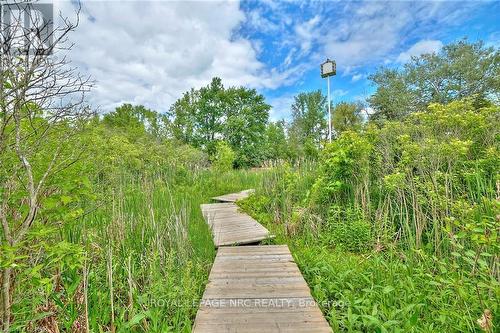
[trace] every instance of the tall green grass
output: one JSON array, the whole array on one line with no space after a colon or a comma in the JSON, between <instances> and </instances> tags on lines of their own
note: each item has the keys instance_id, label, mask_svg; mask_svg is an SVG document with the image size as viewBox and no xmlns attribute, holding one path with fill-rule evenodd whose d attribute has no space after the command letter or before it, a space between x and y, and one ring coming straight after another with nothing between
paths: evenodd
<instances>
[{"instance_id":1,"label":"tall green grass","mask_svg":"<svg viewBox=\"0 0 500 333\"><path fill-rule=\"evenodd\" d=\"M476 257L476 252L464 250L448 257L435 255L424 249L408 249L404 246L387 248L370 247L361 252L354 252L340 244L338 238L331 239L337 224L330 226L328 222L304 207L307 202L306 198L317 174L318 168L310 164L295 169L291 167L277 168L264 175L255 195L239 203L242 208L276 234L275 243L288 244L315 298L335 332L483 332L477 322L487 308L493 315L494 328L500 324L498 319L500 292L500 284L497 279L488 253ZM358 237L356 229L351 229L351 233L345 235L344 243ZM351 224L350 215L346 215L345 224Z\"/></svg>"},{"instance_id":2,"label":"tall green grass","mask_svg":"<svg viewBox=\"0 0 500 333\"><path fill-rule=\"evenodd\" d=\"M316 164L277 168L265 176L255 195L241 204L244 208L269 227L279 241L288 243L316 297L335 330L350 332L475 332L491 332L500 328L500 266L499 163L498 106L477 107L466 100L443 105L431 105L426 112L412 114L402 121L387 122L380 127L370 123L360 131L346 131L324 149L320 161ZM342 308L330 306L332 302L341 300L344 304Z\"/></svg>"},{"instance_id":3,"label":"tall green grass","mask_svg":"<svg viewBox=\"0 0 500 333\"><path fill-rule=\"evenodd\" d=\"M46 276L47 284L37 283L40 287L35 291L27 279L22 279L13 308L14 320L14 331L54 330L80 332L190 332L197 309L197 304L203 293L215 252L210 231L201 215L200 204L209 202L210 197L254 187L262 175L254 172L238 171L221 174L206 170L187 170L180 168L158 168L158 170L140 173L124 172L95 185L95 196L84 205L85 214L69 223L65 223L58 231L62 251L69 261L55 270L41 272L40 277ZM29 294L32 299L25 299Z\"/></svg>"}]
</instances>

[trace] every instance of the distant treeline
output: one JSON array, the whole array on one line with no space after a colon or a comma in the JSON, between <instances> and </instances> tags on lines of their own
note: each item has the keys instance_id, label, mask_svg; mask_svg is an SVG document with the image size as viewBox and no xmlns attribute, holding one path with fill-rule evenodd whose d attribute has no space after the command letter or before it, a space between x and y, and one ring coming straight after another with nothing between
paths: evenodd
<instances>
[{"instance_id":1,"label":"distant treeline","mask_svg":"<svg viewBox=\"0 0 500 333\"><path fill-rule=\"evenodd\" d=\"M134 129L142 126L151 134L160 139L171 139L201 150L213 160L219 142L224 141L235 153L234 167L245 167L258 166L270 160L316 159L327 138L327 101L321 91L303 92L296 95L290 111L291 120L270 121L269 116L271 106L267 104L264 97L255 90L242 87L225 87L220 78L214 78L210 84L199 89L191 89L173 104L167 114L161 114L140 106L124 105L104 116L106 123ZM497 49L485 46L482 42L470 43L466 39L443 47L439 53L421 55L413 58L401 68L381 68L369 78L376 87L375 93L364 102L349 103L343 102L333 106L332 124L335 138L347 130L361 130L368 122L380 125L386 121L402 120L412 113L423 111L432 103L445 104L468 97L477 108L497 104L499 100L500 78L499 53Z\"/></svg>"}]
</instances>

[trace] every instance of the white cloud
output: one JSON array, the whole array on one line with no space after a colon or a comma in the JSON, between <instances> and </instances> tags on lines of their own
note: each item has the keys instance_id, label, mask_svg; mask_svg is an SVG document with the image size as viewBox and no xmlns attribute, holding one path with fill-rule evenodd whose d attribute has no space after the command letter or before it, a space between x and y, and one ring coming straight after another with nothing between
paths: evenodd
<instances>
[{"instance_id":1,"label":"white cloud","mask_svg":"<svg viewBox=\"0 0 500 333\"><path fill-rule=\"evenodd\" d=\"M367 106L361 110L361 116L366 120L375 113L375 109L374 109L371 107Z\"/></svg>"},{"instance_id":2,"label":"white cloud","mask_svg":"<svg viewBox=\"0 0 500 333\"><path fill-rule=\"evenodd\" d=\"M416 56L438 52L442 48L443 44L440 40L423 40L416 43L410 48L406 51L399 54L397 61L401 63L405 63L411 59L411 57Z\"/></svg>"},{"instance_id":3,"label":"white cloud","mask_svg":"<svg viewBox=\"0 0 500 333\"><path fill-rule=\"evenodd\" d=\"M146 3L139 1L84 1L79 27L70 37L75 46L70 55L71 61L85 74L89 74L98 82L89 96L89 102L95 106L101 106L103 111L107 111L124 102L142 104L160 111L166 111L175 100L192 87L198 88L209 83L213 76L220 76L226 85L243 85L254 88L275 88L291 80L297 73L296 69L285 71L269 70L257 57L256 44L246 39L234 36L234 32L245 19L245 14L240 10L238 2L172 2L150 1ZM57 2L56 10L60 10L68 17L74 13L73 3L66 1Z\"/></svg>"},{"instance_id":4,"label":"white cloud","mask_svg":"<svg viewBox=\"0 0 500 333\"><path fill-rule=\"evenodd\" d=\"M354 82L358 81L364 77L364 75L362 74L356 74L352 75L351 81Z\"/></svg>"},{"instance_id":5,"label":"white cloud","mask_svg":"<svg viewBox=\"0 0 500 333\"><path fill-rule=\"evenodd\" d=\"M435 41L436 27L463 23L465 15L480 4L473 2L458 3L454 2L442 2L370 1L368 2L346 2L344 6L339 5L337 12L339 14L331 17L329 22L322 25L321 35L325 37L318 40L318 46L324 55L336 60L338 72L342 73L347 69L351 71L367 66L375 67L382 63L389 63L397 57L408 40L425 35L430 43L422 45L422 51L435 49L440 41Z\"/></svg>"},{"instance_id":6,"label":"white cloud","mask_svg":"<svg viewBox=\"0 0 500 333\"><path fill-rule=\"evenodd\" d=\"M500 44L500 31L493 32L495 33L490 34L486 40L486 46L489 47L493 47L498 48Z\"/></svg>"},{"instance_id":7,"label":"white cloud","mask_svg":"<svg viewBox=\"0 0 500 333\"><path fill-rule=\"evenodd\" d=\"M275 121L288 118L292 115L290 114L291 106L294 101L294 96L290 94L274 98L269 98L267 102L271 105L270 118L271 120Z\"/></svg>"},{"instance_id":8,"label":"white cloud","mask_svg":"<svg viewBox=\"0 0 500 333\"><path fill-rule=\"evenodd\" d=\"M317 27L321 20L320 16L317 15L310 19L300 24L295 27L296 38L297 38L302 52L305 53L309 52L315 39L320 36L317 31Z\"/></svg>"},{"instance_id":9,"label":"white cloud","mask_svg":"<svg viewBox=\"0 0 500 333\"><path fill-rule=\"evenodd\" d=\"M303 2L299 5L267 0L243 12L238 2L206 1L193 2L169 1L83 1L82 19L78 30L70 37L76 45L70 56L77 67L97 79L97 85L90 95L90 102L106 111L123 102L139 103L163 112L185 91L193 87L198 88L207 84L213 76L220 76L226 85L241 85L261 89L275 89L292 84L300 86L310 70L318 71L318 65L327 57L336 60L339 76L345 76L353 82L363 79L370 67L408 57L414 52L420 52L416 45L401 54L402 49L418 36L436 44L420 45L420 50L430 49L439 42L431 30L444 25L461 24L462 18L476 6L475 2L456 3L452 2L338 2ZM236 33L246 34L244 24L252 31L265 32L258 39L243 38ZM275 97L276 113L280 114L290 97L285 96L280 101ZM60 1L60 7L67 11L72 8L72 1Z\"/></svg>"},{"instance_id":10,"label":"white cloud","mask_svg":"<svg viewBox=\"0 0 500 333\"><path fill-rule=\"evenodd\" d=\"M269 20L265 17L264 16L261 10L257 9L250 11L247 14L247 19L249 23L253 28L262 32L270 32L277 31L280 27L279 25Z\"/></svg>"},{"instance_id":11,"label":"white cloud","mask_svg":"<svg viewBox=\"0 0 500 333\"><path fill-rule=\"evenodd\" d=\"M339 71L342 72L347 68L351 69L379 61L389 54L397 45L400 39L400 35L405 26L413 20L410 11L395 9L403 6L393 2L389 3L368 2L364 3L359 6L351 5L344 8L344 15L332 23L336 28L329 31L324 42L324 53L336 60Z\"/></svg>"},{"instance_id":12,"label":"white cloud","mask_svg":"<svg viewBox=\"0 0 500 333\"><path fill-rule=\"evenodd\" d=\"M331 96L333 100L334 100L343 96L347 95L349 92L346 90L340 89L336 89L331 92Z\"/></svg>"},{"instance_id":13,"label":"white cloud","mask_svg":"<svg viewBox=\"0 0 500 333\"><path fill-rule=\"evenodd\" d=\"M296 48L291 48L291 49L288 53L283 63L285 67L287 67L292 63L293 57L297 50Z\"/></svg>"},{"instance_id":14,"label":"white cloud","mask_svg":"<svg viewBox=\"0 0 500 333\"><path fill-rule=\"evenodd\" d=\"M367 113L365 114L371 115L375 113L375 110L371 107L367 106L369 107L365 107L362 111L363 112Z\"/></svg>"}]
</instances>

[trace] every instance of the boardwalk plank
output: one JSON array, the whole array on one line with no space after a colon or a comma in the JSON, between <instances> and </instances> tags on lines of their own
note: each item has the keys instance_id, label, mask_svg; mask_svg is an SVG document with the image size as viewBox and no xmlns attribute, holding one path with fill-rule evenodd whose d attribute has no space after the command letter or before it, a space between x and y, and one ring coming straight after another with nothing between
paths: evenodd
<instances>
[{"instance_id":1,"label":"boardwalk plank","mask_svg":"<svg viewBox=\"0 0 500 333\"><path fill-rule=\"evenodd\" d=\"M204 313L200 314L200 320L202 320L204 324L239 324L243 323L250 324L255 322L273 324L277 322L291 322L295 323L302 322L318 322L323 323L324 320L321 313L300 311L302 312L276 312L271 316L267 313L250 313L246 312L238 313L225 313L223 317L216 313Z\"/></svg>"},{"instance_id":2,"label":"boardwalk plank","mask_svg":"<svg viewBox=\"0 0 500 333\"><path fill-rule=\"evenodd\" d=\"M238 332L253 333L269 333L273 332L288 333L325 333L332 332L328 326L319 327L321 326L311 328L311 323L304 325L299 325L296 323L292 323L279 325L272 325L265 323L267 324L253 324L250 326L247 324L233 325L235 324L202 324L197 328L197 332L212 333L234 333Z\"/></svg>"},{"instance_id":3,"label":"boardwalk plank","mask_svg":"<svg viewBox=\"0 0 500 333\"><path fill-rule=\"evenodd\" d=\"M216 197L211 198L216 201L227 202L235 202L238 200L244 199L254 192L254 189L249 189L237 193L233 193Z\"/></svg>"},{"instance_id":4,"label":"boardwalk plank","mask_svg":"<svg viewBox=\"0 0 500 333\"><path fill-rule=\"evenodd\" d=\"M226 247L220 247L217 254L201 304L196 317L193 332L307 332L331 332L331 329L311 296L310 291L297 266L287 246L267 246Z\"/></svg>"},{"instance_id":5,"label":"boardwalk plank","mask_svg":"<svg viewBox=\"0 0 500 333\"><path fill-rule=\"evenodd\" d=\"M215 204L202 204L201 209L204 217L210 227L213 234L213 239L216 247L231 245L255 243L267 239L271 237L269 231L251 217L238 211L238 207L233 203L217 203Z\"/></svg>"},{"instance_id":6,"label":"boardwalk plank","mask_svg":"<svg viewBox=\"0 0 500 333\"><path fill-rule=\"evenodd\" d=\"M202 213L213 234L214 242L218 250L200 306L193 327L193 332L299 332L331 332L331 329L311 295L310 291L287 246L283 245L265 245L229 246L258 242L271 237L268 230L248 215L242 213L234 202L247 196L254 190L249 190L213 198L222 203L205 204L201 205Z\"/></svg>"}]
</instances>

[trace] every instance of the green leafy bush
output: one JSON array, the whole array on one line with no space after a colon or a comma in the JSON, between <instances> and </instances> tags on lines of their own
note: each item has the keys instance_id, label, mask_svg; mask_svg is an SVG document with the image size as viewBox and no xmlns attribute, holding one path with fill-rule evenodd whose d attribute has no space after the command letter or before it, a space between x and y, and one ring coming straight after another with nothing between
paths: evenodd
<instances>
[{"instance_id":1,"label":"green leafy bush","mask_svg":"<svg viewBox=\"0 0 500 333\"><path fill-rule=\"evenodd\" d=\"M414 113L402 121L385 122L381 127L369 123L359 132L346 131L324 149L318 165L285 166L265 175L256 195L268 208L259 207L258 216L277 237L275 241L288 243L313 293L335 332L496 332L500 324L498 301L500 294L498 263L500 256L498 187L500 165L499 142L499 106L478 107L466 99L445 105L433 104L424 112ZM491 313L489 328L482 328L478 323L485 313Z\"/></svg>"},{"instance_id":2,"label":"green leafy bush","mask_svg":"<svg viewBox=\"0 0 500 333\"><path fill-rule=\"evenodd\" d=\"M454 245L453 237L466 221L461 219L464 215L454 203L462 201L478 211L473 219L493 218L494 214L489 210L482 209L481 203L495 198L496 184L500 167L500 157L498 146L499 108L495 106L477 108L468 99L444 105L431 104L426 112L414 113L403 121L385 122L381 128L369 124L362 132L347 131L323 150L319 171L319 176L312 187L309 204L323 216L327 216L326 207L333 203L346 207L360 207L365 220L371 223L375 238L383 241L387 247L395 240L401 246L409 248L427 248L437 253L450 253ZM465 245L465 238L458 241Z\"/></svg>"},{"instance_id":3,"label":"green leafy bush","mask_svg":"<svg viewBox=\"0 0 500 333\"><path fill-rule=\"evenodd\" d=\"M322 205L327 205L338 200L347 201L352 200L356 194L356 187L365 185L370 165L369 164L370 155L372 151L372 145L369 139L361 134L351 131L345 131L339 138L326 146L322 153L320 168L320 175L312 188L311 202Z\"/></svg>"},{"instance_id":4,"label":"green leafy bush","mask_svg":"<svg viewBox=\"0 0 500 333\"><path fill-rule=\"evenodd\" d=\"M223 141L218 142L216 147L216 151L212 165L213 169L219 172L226 172L232 170L236 155L229 145Z\"/></svg>"},{"instance_id":5,"label":"green leafy bush","mask_svg":"<svg viewBox=\"0 0 500 333\"><path fill-rule=\"evenodd\" d=\"M332 245L337 246L348 251L357 252L363 252L371 248L373 243L372 239L371 224L364 219L360 210L352 207L345 208L335 204L330 207L329 212L327 228L323 234L328 239L328 243Z\"/></svg>"}]
</instances>

